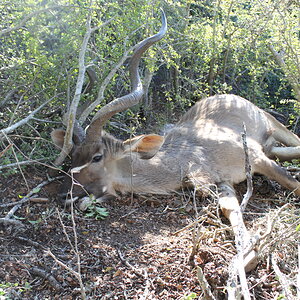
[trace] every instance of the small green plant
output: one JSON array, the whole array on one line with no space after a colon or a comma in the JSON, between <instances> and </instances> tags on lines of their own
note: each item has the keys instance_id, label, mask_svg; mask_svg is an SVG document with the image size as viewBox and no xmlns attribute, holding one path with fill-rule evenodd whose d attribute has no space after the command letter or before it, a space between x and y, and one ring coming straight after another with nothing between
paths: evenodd
<instances>
[{"instance_id":1,"label":"small green plant","mask_svg":"<svg viewBox=\"0 0 300 300\"><path fill-rule=\"evenodd\" d=\"M197 294L193 292L188 295L184 296L179 300L189 300L196 299L197 298Z\"/></svg>"},{"instance_id":2,"label":"small green plant","mask_svg":"<svg viewBox=\"0 0 300 300\"><path fill-rule=\"evenodd\" d=\"M109 212L105 209L107 208L100 207L99 204L93 195L90 196L91 202L87 207L85 216L90 218L94 218L97 220L101 220L108 216L109 214Z\"/></svg>"},{"instance_id":3,"label":"small green plant","mask_svg":"<svg viewBox=\"0 0 300 300\"><path fill-rule=\"evenodd\" d=\"M0 299L11 299L10 294L11 290L16 290L21 293L27 290L31 289L31 287L29 283L27 281L23 286L19 286L19 283L14 283L6 282L4 283L0 283Z\"/></svg>"}]
</instances>

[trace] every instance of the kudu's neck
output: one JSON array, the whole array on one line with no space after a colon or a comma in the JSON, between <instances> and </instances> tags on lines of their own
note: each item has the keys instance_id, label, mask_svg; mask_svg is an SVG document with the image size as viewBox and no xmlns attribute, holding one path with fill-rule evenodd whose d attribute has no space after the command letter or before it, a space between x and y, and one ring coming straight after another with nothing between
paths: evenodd
<instances>
[{"instance_id":1,"label":"kudu's neck","mask_svg":"<svg viewBox=\"0 0 300 300\"><path fill-rule=\"evenodd\" d=\"M149 193L162 194L177 190L181 187L184 178L186 174L186 172L175 158L169 158L167 159L163 153L159 153L154 157L150 159L141 159L138 154L132 152L131 154L118 161L116 165L116 169L117 173L114 177L113 184L114 189L121 192Z\"/></svg>"},{"instance_id":2,"label":"kudu's neck","mask_svg":"<svg viewBox=\"0 0 300 300\"><path fill-rule=\"evenodd\" d=\"M151 159L141 159L137 153L131 153L131 154L118 161L113 182L114 182L113 186L116 191L124 192L147 193L164 194L178 190L186 183L186 185L193 184L191 185L206 184L212 181L210 172L202 161L205 159L200 152L196 153L189 152L187 148L183 156L181 151L166 150L162 149Z\"/></svg>"}]
</instances>

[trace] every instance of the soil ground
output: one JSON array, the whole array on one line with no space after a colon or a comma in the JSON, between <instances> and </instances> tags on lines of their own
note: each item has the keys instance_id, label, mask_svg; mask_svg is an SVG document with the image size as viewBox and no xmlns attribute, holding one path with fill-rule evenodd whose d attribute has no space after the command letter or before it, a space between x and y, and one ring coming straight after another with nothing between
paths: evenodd
<instances>
[{"instance_id":1,"label":"soil ground","mask_svg":"<svg viewBox=\"0 0 300 300\"><path fill-rule=\"evenodd\" d=\"M198 281L197 270L201 268L216 299L226 299L226 282L228 278L228 267L235 253L234 237L227 220L222 217L214 199L197 197L194 200L192 191L163 197L150 195L138 196L125 196L103 204L110 215L100 220L90 217L75 207L73 224L70 209L62 208L55 200L59 182L54 182L37 191L37 197L48 198L46 203L27 201L15 212L15 218L24 226L19 226L0 223L0 281L0 299L81 299L80 284L74 273L80 273L87 297L93 299L206 299ZM283 294L282 287L270 263L269 254L276 251L280 270L288 276L293 276L297 270L296 251L297 240L293 237L292 242L287 239L274 242L281 233L275 227L271 240L260 258L259 265L246 275L252 299L275 299ZM265 233L267 225L266 215L271 211L275 211L288 201L292 203L289 209L299 219L299 202L291 196L287 201L288 192L282 190L275 184L259 177L254 180L256 189L245 213L245 222L247 227L254 232ZM20 201L28 192L47 179L44 169L27 168L22 175L13 175L1 178L0 191L1 217L5 217L13 206L3 207L8 203ZM237 189L243 194L245 187L242 183Z\"/></svg>"}]
</instances>

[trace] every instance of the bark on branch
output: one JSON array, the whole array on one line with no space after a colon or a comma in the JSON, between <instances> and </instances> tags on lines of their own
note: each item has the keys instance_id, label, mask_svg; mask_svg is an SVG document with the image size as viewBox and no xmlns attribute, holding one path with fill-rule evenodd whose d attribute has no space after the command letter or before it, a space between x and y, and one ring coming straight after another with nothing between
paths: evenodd
<instances>
[{"instance_id":1,"label":"bark on branch","mask_svg":"<svg viewBox=\"0 0 300 300\"><path fill-rule=\"evenodd\" d=\"M2 140L5 136L6 135L12 132L18 128L19 127L27 123L32 119L33 119L35 114L37 113L50 102L56 97L60 95L59 94L57 95L56 95L45 102L33 111L25 118L6 128L0 130L0 140Z\"/></svg>"},{"instance_id":2,"label":"bark on branch","mask_svg":"<svg viewBox=\"0 0 300 300\"><path fill-rule=\"evenodd\" d=\"M70 152L73 145L72 141L74 125L76 120L76 116L79 103L81 97L84 80L84 76L87 68L85 64L85 56L87 49L88 43L92 33L96 30L108 24L112 19L107 21L100 26L91 28L91 14L89 14L86 25L87 27L86 32L84 36L79 54L78 65L78 74L75 92L71 105L67 114L66 123L66 127L67 127L64 140L64 144L60 154L55 161L55 165L61 165L64 160Z\"/></svg>"},{"instance_id":3,"label":"bark on branch","mask_svg":"<svg viewBox=\"0 0 300 300\"><path fill-rule=\"evenodd\" d=\"M276 62L283 71L287 78L295 94L297 101L299 101L300 103L300 82L298 78L294 75L290 73L286 64L284 60L282 55L274 49L273 45L269 44L268 47L272 54Z\"/></svg>"}]
</instances>

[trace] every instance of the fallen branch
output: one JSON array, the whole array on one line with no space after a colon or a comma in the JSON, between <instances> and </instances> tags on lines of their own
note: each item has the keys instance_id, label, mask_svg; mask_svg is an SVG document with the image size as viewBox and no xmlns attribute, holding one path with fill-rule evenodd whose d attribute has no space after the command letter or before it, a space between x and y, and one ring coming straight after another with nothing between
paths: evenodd
<instances>
[{"instance_id":1,"label":"fallen branch","mask_svg":"<svg viewBox=\"0 0 300 300\"><path fill-rule=\"evenodd\" d=\"M0 151L0 159L13 145L14 144L9 144L1 153ZM1 168L3 166L0 166L0 170Z\"/></svg>"},{"instance_id":2,"label":"fallen branch","mask_svg":"<svg viewBox=\"0 0 300 300\"><path fill-rule=\"evenodd\" d=\"M236 246L237 254L233 259L232 264L233 262L233 272L237 272L235 273L238 274L241 286L243 296L245 300L249 300L251 299L249 290L246 277L245 268L245 264L247 268L248 266L249 265L245 262L244 257L245 242L244 229L244 225L241 212L239 212L237 218L239 221L238 223L238 227L235 233L235 242Z\"/></svg>"},{"instance_id":3,"label":"fallen branch","mask_svg":"<svg viewBox=\"0 0 300 300\"><path fill-rule=\"evenodd\" d=\"M226 289L227 293L228 300L239 300L241 299L241 295L240 290L238 287L238 281L237 274L235 266L235 256L228 267L229 270L228 271L229 276L228 277Z\"/></svg>"},{"instance_id":4,"label":"fallen branch","mask_svg":"<svg viewBox=\"0 0 300 300\"><path fill-rule=\"evenodd\" d=\"M117 249L117 250L119 257L123 264L130 268L135 274L145 279L147 279L147 278L146 274L144 274L139 270L130 264L124 257L120 250L121 249Z\"/></svg>"},{"instance_id":5,"label":"fallen branch","mask_svg":"<svg viewBox=\"0 0 300 300\"><path fill-rule=\"evenodd\" d=\"M212 293L210 286L205 277L201 268L199 267L197 267L197 277L200 285L204 293L205 297L205 299L210 300L216 300L216 299Z\"/></svg>"},{"instance_id":6,"label":"fallen branch","mask_svg":"<svg viewBox=\"0 0 300 300\"><path fill-rule=\"evenodd\" d=\"M282 287L284 291L286 299L292 300L294 298L290 290L290 286L294 285L290 282L289 281L285 274L282 273L279 268L277 264L277 262L275 258L275 254L273 252L271 255L272 266L275 272Z\"/></svg>"},{"instance_id":7,"label":"fallen branch","mask_svg":"<svg viewBox=\"0 0 300 300\"><path fill-rule=\"evenodd\" d=\"M70 272L78 281L80 285L82 299L84 300L87 299L85 288L82 281L81 274L78 272L77 272L67 265L61 261L48 249L49 250L45 251L45 254L51 256L57 264L61 266L63 268Z\"/></svg>"},{"instance_id":8,"label":"fallen branch","mask_svg":"<svg viewBox=\"0 0 300 300\"><path fill-rule=\"evenodd\" d=\"M29 269L29 271L31 274L36 275L42 278L47 280L54 289L58 292L62 290L63 288L58 282L53 275L46 271L46 270L36 267L33 267Z\"/></svg>"},{"instance_id":9,"label":"fallen branch","mask_svg":"<svg viewBox=\"0 0 300 300\"><path fill-rule=\"evenodd\" d=\"M59 177L50 178L47 180L39 184L34 188L25 196L20 201L16 202L12 202L4 204L0 204L0 208L4 208L12 206L16 206L14 208L14 212L23 204L29 201L30 201L31 197L37 193L38 193L41 188L50 183L58 179L63 178L63 176L57 176Z\"/></svg>"},{"instance_id":10,"label":"fallen branch","mask_svg":"<svg viewBox=\"0 0 300 300\"><path fill-rule=\"evenodd\" d=\"M246 137L247 139L247 135L245 123L243 125L243 129L242 138L243 146L245 157L245 170L247 182L247 191L243 198L241 205L240 204L241 212L243 213L246 207L248 202L252 195L253 191L253 185L251 171L251 166L249 160L249 156L247 142Z\"/></svg>"},{"instance_id":11,"label":"fallen branch","mask_svg":"<svg viewBox=\"0 0 300 300\"><path fill-rule=\"evenodd\" d=\"M25 243L29 245L39 249L46 250L46 248L42 245L39 243L27 238L19 236L14 237L21 242L24 243Z\"/></svg>"},{"instance_id":12,"label":"fallen branch","mask_svg":"<svg viewBox=\"0 0 300 300\"><path fill-rule=\"evenodd\" d=\"M46 161L50 158L41 158L39 159L29 160L13 163L8 164L4 165L2 165L0 166L0 170L7 168L12 168L17 167L21 165L31 165L35 163L38 163L42 161ZM1 158L1 154L0 156Z\"/></svg>"}]
</instances>

